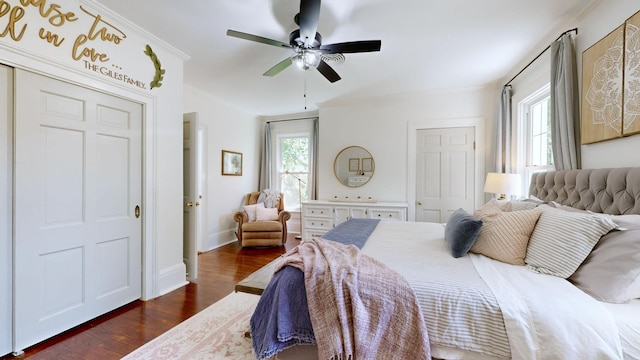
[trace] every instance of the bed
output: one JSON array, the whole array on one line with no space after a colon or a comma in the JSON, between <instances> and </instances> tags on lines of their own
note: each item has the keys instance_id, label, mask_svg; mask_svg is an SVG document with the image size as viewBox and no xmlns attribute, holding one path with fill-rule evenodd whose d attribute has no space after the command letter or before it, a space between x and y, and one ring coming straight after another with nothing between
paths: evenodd
<instances>
[{"instance_id":1,"label":"bed","mask_svg":"<svg viewBox=\"0 0 640 360\"><path fill-rule=\"evenodd\" d=\"M325 236L343 238L349 243L358 242L362 254L377 260L406 279L419 305L428 336L429 355L436 359L640 359L640 168L613 168L548 172L533 175L528 200L508 202L490 201L473 214L455 213L447 224L359 220L337 227ZM254 326L256 322L273 320L280 313L308 313L304 276L283 279L277 272L267 288L279 288L277 282L282 282L279 301L263 296L252 318L253 347L263 349L263 335ZM281 359L318 357L313 336L294 337L284 348L257 357L271 356ZM344 231L368 227L372 230L356 236Z\"/></svg>"}]
</instances>

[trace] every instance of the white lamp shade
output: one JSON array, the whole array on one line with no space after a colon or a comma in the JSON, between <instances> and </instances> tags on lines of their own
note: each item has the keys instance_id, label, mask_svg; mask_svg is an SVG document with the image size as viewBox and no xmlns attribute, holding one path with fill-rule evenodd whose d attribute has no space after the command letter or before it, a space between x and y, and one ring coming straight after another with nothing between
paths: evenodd
<instances>
[{"instance_id":1,"label":"white lamp shade","mask_svg":"<svg viewBox=\"0 0 640 360\"><path fill-rule=\"evenodd\" d=\"M520 174L496 173L488 173L486 179L484 188L484 192L491 193L509 195L519 195L521 190L521 179Z\"/></svg>"}]
</instances>

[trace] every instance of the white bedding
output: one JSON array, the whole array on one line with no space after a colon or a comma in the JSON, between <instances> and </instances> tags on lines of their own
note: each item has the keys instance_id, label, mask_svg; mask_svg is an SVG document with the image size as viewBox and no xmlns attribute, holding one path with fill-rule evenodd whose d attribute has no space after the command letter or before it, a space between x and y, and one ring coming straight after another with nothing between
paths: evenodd
<instances>
[{"instance_id":1,"label":"white bedding","mask_svg":"<svg viewBox=\"0 0 640 360\"><path fill-rule=\"evenodd\" d=\"M580 359L584 358L622 359L622 352L617 327L609 311L600 303L573 286L566 280L551 276L537 274L523 267L501 263L479 255L473 255L455 259L449 255L443 236L444 228L442 224L411 222L389 222L381 221L363 248L363 252L380 260L407 278L421 302L432 345L433 357L450 359L499 358L535 359Z\"/></svg>"},{"instance_id":2,"label":"white bedding","mask_svg":"<svg viewBox=\"0 0 640 360\"><path fill-rule=\"evenodd\" d=\"M620 304L602 303L611 314L617 326L623 351L624 359L629 360L640 360L640 299L636 299L627 304Z\"/></svg>"},{"instance_id":3,"label":"white bedding","mask_svg":"<svg viewBox=\"0 0 640 360\"><path fill-rule=\"evenodd\" d=\"M483 359L510 359L510 349L499 306L491 291L482 280L467 257L455 259L449 254L443 237L444 225L435 223L381 221L371 235L362 249L363 253L378 259L404 276L412 286L420 302L427 327L434 358L457 358L472 359L476 356ZM444 311L449 312L450 316L437 316ZM477 306L480 302L484 307Z\"/></svg>"},{"instance_id":4,"label":"white bedding","mask_svg":"<svg viewBox=\"0 0 640 360\"><path fill-rule=\"evenodd\" d=\"M640 300L627 304L607 304L596 301L563 279L535 273L522 266L509 265L475 254L456 259L449 254L444 237L444 225L433 223L381 221L361 251L381 261L404 276L412 286L420 302L429 334L432 356L438 359L512 359L542 359L623 359L640 359ZM315 359L315 346L296 346L278 354L277 359Z\"/></svg>"}]
</instances>

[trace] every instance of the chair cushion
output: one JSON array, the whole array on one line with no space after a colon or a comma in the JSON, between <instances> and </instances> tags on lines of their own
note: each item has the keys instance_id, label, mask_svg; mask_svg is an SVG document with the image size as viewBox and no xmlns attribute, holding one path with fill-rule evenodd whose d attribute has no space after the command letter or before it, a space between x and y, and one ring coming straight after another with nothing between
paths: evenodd
<instances>
[{"instance_id":1,"label":"chair cushion","mask_svg":"<svg viewBox=\"0 0 640 360\"><path fill-rule=\"evenodd\" d=\"M248 232L283 232L283 227L281 223L277 221L255 221L257 222L242 223L242 229L243 233Z\"/></svg>"}]
</instances>

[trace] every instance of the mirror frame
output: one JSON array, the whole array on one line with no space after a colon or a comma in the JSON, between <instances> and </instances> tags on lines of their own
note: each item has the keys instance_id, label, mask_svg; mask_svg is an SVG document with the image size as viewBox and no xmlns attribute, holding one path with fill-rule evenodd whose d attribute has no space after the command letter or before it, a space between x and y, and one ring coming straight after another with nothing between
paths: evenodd
<instances>
[{"instance_id":1,"label":"mirror frame","mask_svg":"<svg viewBox=\"0 0 640 360\"><path fill-rule=\"evenodd\" d=\"M368 183L375 173L375 161L372 154L368 150L363 147L354 145L343 148L335 157L333 166L334 174L339 183L347 187L352 188L360 187ZM347 179L342 179L340 175L342 173L339 169L339 165L343 168L344 172L349 173L357 172L357 175L353 175L349 174L349 176L361 176L361 174L369 173L368 179L365 181L356 185L348 185ZM366 157L349 157L347 156L349 150L357 150L361 153L366 153ZM363 167L364 163L364 159L370 160L367 165L370 170L364 171ZM351 172L351 168L356 166L356 160L357 162L357 170ZM345 158L340 157L344 155L348 157Z\"/></svg>"}]
</instances>

